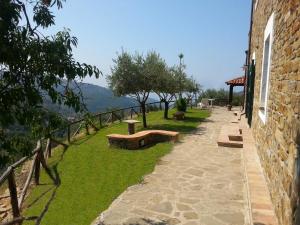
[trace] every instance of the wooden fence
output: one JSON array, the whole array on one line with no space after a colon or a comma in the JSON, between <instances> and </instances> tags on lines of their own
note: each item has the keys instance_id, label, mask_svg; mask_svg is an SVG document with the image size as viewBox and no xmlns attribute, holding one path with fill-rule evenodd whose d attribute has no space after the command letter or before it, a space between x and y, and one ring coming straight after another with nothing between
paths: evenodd
<instances>
[{"instance_id":1,"label":"wooden fence","mask_svg":"<svg viewBox=\"0 0 300 225\"><path fill-rule=\"evenodd\" d=\"M224 106L228 105L228 99L216 98L213 103L214 105L219 106Z\"/></svg>"},{"instance_id":2,"label":"wooden fence","mask_svg":"<svg viewBox=\"0 0 300 225\"><path fill-rule=\"evenodd\" d=\"M36 220L36 217L29 217L25 218L21 213L22 208L26 195L32 179L35 185L39 184L41 166L56 185L59 182L51 172L47 164L47 160L52 154L52 150L53 146L61 145L65 148L67 148L69 143L71 143L72 139L83 130L89 135L89 128L92 128L97 131L103 127L116 121L121 121L124 119L132 118L135 116L140 114L141 110L140 106L133 106L130 107L119 109L112 111L93 114L90 119L84 118L68 123L67 127L61 130L52 131L47 139L44 138L37 141L36 147L32 152L31 156L26 156L9 166L7 168L0 178L0 188L6 181L9 192L12 219L6 222L2 222L0 225L6 225L21 224L25 220ZM23 166L25 162L30 162L30 168L24 184L19 189L19 194L16 182L16 169ZM156 109L158 110L163 108L163 103L159 102L155 102L146 104L146 111L148 112ZM66 133L65 138L60 138L63 140L60 140L54 136L58 133ZM174 101L168 106L171 108L175 106ZM94 125L98 122L98 126ZM77 127L73 128L75 124ZM45 147L43 150L43 144ZM28 160L32 159L31 162Z\"/></svg>"}]
</instances>

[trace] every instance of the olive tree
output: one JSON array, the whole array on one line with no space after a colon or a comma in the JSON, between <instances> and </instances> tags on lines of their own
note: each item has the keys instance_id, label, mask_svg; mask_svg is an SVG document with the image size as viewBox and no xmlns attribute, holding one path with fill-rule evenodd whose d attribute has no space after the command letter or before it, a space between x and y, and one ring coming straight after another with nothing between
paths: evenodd
<instances>
[{"instance_id":1,"label":"olive tree","mask_svg":"<svg viewBox=\"0 0 300 225\"><path fill-rule=\"evenodd\" d=\"M155 86L154 91L158 96L160 99L160 101L164 103L164 118L168 120L169 103L174 100L175 100L176 94L179 93L179 86L173 69L171 68L167 68L166 64L163 72L159 75L155 81Z\"/></svg>"},{"instance_id":2,"label":"olive tree","mask_svg":"<svg viewBox=\"0 0 300 225\"><path fill-rule=\"evenodd\" d=\"M192 106L192 101L193 97L195 99L197 98L197 94L200 92L201 88L200 84L196 82L196 80L192 78L194 77L188 77L190 78L186 78L185 81L184 89L187 99L188 103L191 103Z\"/></svg>"},{"instance_id":3,"label":"olive tree","mask_svg":"<svg viewBox=\"0 0 300 225\"><path fill-rule=\"evenodd\" d=\"M176 100L182 98L184 93L186 90L186 85L187 75L183 69L184 67L185 69L185 65L180 64L182 65L178 66L174 66L170 69L172 74L173 74L176 84L176 94L175 96Z\"/></svg>"},{"instance_id":4,"label":"olive tree","mask_svg":"<svg viewBox=\"0 0 300 225\"><path fill-rule=\"evenodd\" d=\"M115 95L119 96L123 96L127 95L135 99L139 104L142 110L143 124L145 128L147 127L146 114L146 102L148 98L150 93L154 88L154 81L157 77L157 73L158 74L162 73L164 66L163 62L160 57L156 52L150 52L145 56L138 54L132 55L122 50L122 53L118 55L116 59L113 59L114 64L111 70L111 74L107 78L108 83L110 87L113 91Z\"/></svg>"}]
</instances>

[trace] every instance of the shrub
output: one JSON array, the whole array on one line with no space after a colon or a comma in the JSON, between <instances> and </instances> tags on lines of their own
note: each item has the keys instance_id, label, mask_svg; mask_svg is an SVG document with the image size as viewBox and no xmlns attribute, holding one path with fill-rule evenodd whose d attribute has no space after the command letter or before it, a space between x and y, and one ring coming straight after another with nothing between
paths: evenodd
<instances>
[{"instance_id":1,"label":"shrub","mask_svg":"<svg viewBox=\"0 0 300 225\"><path fill-rule=\"evenodd\" d=\"M233 94L232 105L235 106L242 106L243 104L243 97L244 99L243 95L239 95L235 93Z\"/></svg>"},{"instance_id":2,"label":"shrub","mask_svg":"<svg viewBox=\"0 0 300 225\"><path fill-rule=\"evenodd\" d=\"M182 98L181 98L177 100L176 103L177 110L180 111L186 112L187 107L187 103L186 99Z\"/></svg>"}]
</instances>

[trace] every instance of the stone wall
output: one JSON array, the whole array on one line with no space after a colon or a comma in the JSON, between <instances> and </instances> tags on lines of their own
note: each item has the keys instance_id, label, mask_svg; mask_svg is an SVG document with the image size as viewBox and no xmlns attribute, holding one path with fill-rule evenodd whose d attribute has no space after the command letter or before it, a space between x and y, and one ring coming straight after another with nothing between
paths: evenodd
<instances>
[{"instance_id":1,"label":"stone wall","mask_svg":"<svg viewBox=\"0 0 300 225\"><path fill-rule=\"evenodd\" d=\"M294 220L295 212L300 212L297 201L299 194L299 185L296 185L299 174L299 169L297 169L297 158L299 154L300 130L300 0L258 0L257 6L253 11L252 41L250 51L250 58L255 51L256 70L253 112L252 129L257 146L262 165L264 169L275 210L280 225L287 225L296 224ZM269 86L266 123L264 124L258 114L259 110L262 63L264 39L264 31L269 18L274 11L275 14L273 36L273 42L271 56L271 66L269 78Z\"/></svg>"}]
</instances>

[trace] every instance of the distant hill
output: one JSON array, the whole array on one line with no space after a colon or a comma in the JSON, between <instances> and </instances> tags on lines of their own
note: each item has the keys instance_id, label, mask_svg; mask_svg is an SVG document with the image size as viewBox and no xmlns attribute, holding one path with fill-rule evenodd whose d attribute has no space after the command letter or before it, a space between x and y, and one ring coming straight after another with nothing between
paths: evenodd
<instances>
[{"instance_id":1,"label":"distant hill","mask_svg":"<svg viewBox=\"0 0 300 225\"><path fill-rule=\"evenodd\" d=\"M84 101L89 111L92 112L106 111L107 109L116 108L122 108L130 106L135 105L137 104L135 100L131 98L127 97L116 97L110 89L92 84L83 83L79 85L81 89L84 97Z\"/></svg>"},{"instance_id":2,"label":"distant hill","mask_svg":"<svg viewBox=\"0 0 300 225\"><path fill-rule=\"evenodd\" d=\"M86 105L88 110L93 113L99 112L103 112L112 109L129 107L132 106L137 105L137 103L134 99L127 97L116 97L110 89L103 87L91 84L85 83L80 83L80 87L84 97L84 101ZM52 111L56 111L65 116L75 116L75 112L71 109L65 106L60 106L52 103L49 97L46 97L44 100L45 107ZM149 99L148 102L158 101L153 99ZM63 91L61 86L57 90Z\"/></svg>"}]
</instances>

